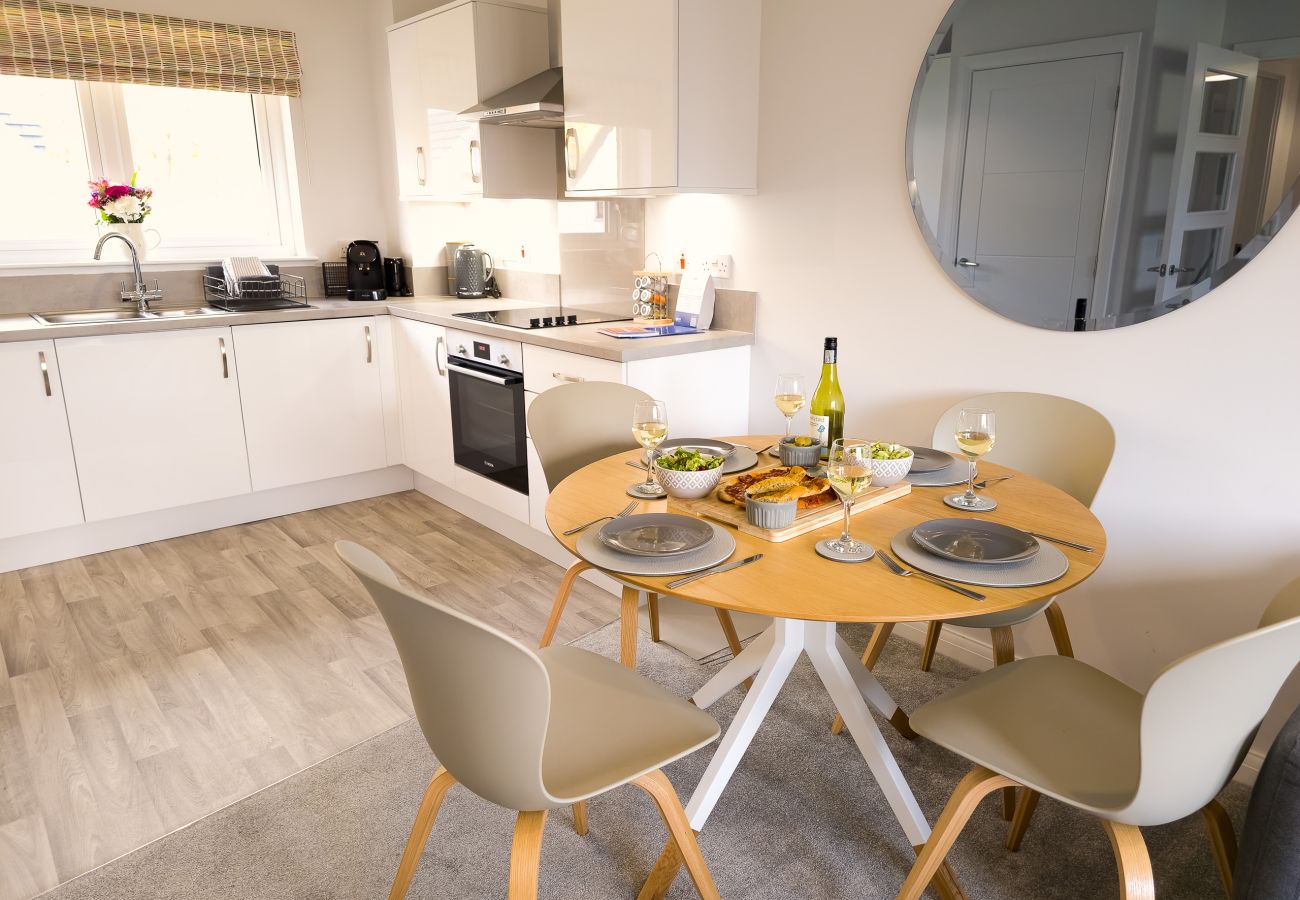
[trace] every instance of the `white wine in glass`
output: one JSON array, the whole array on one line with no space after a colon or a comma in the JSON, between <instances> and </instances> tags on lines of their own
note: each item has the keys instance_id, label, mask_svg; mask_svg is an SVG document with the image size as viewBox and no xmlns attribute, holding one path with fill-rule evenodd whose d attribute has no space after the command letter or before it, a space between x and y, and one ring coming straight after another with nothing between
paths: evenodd
<instances>
[{"instance_id":1,"label":"white wine in glass","mask_svg":"<svg viewBox=\"0 0 1300 900\"><path fill-rule=\"evenodd\" d=\"M803 377L795 374L783 374L778 376L774 393L774 401L778 409L786 420L785 438L791 437L792 423L793 417L803 408L806 402L806 389Z\"/></svg>"},{"instance_id":2,"label":"white wine in glass","mask_svg":"<svg viewBox=\"0 0 1300 900\"><path fill-rule=\"evenodd\" d=\"M947 495L943 500L946 504L956 508L971 511L987 511L996 508L997 504L993 499L975 495L974 484L977 470L976 461L992 450L996 439L995 414L992 410L976 408L962 408L958 414L954 437L958 448L968 461L968 483L965 493Z\"/></svg>"},{"instance_id":3,"label":"white wine in glass","mask_svg":"<svg viewBox=\"0 0 1300 900\"><path fill-rule=\"evenodd\" d=\"M653 479L654 450L667 438L668 428L666 413L666 405L663 401L649 400L642 400L635 402L632 423L632 432L635 439L646 450L646 482L636 484L629 488L629 492L636 496L651 498L663 497L665 490Z\"/></svg>"},{"instance_id":4,"label":"white wine in glass","mask_svg":"<svg viewBox=\"0 0 1300 900\"><path fill-rule=\"evenodd\" d=\"M850 519L854 502L870 490L873 476L873 462L870 442L840 439L833 442L829 450L826 467L827 479L843 504L844 518L842 533L838 539L820 541L815 547L820 556L843 562L858 562L870 559L875 550L868 544L852 539L850 527Z\"/></svg>"}]
</instances>

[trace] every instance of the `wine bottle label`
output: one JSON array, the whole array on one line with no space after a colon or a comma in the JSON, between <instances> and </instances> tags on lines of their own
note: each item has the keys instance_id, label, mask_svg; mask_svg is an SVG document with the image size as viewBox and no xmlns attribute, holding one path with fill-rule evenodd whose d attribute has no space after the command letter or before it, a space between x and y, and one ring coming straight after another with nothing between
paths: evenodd
<instances>
[{"instance_id":1,"label":"wine bottle label","mask_svg":"<svg viewBox=\"0 0 1300 900\"><path fill-rule=\"evenodd\" d=\"M831 365L837 365L837 350L834 348L828 348L824 350L824 364Z\"/></svg>"},{"instance_id":2,"label":"wine bottle label","mask_svg":"<svg viewBox=\"0 0 1300 900\"><path fill-rule=\"evenodd\" d=\"M830 426L830 416L810 415L810 425L811 435L824 447L828 446Z\"/></svg>"}]
</instances>

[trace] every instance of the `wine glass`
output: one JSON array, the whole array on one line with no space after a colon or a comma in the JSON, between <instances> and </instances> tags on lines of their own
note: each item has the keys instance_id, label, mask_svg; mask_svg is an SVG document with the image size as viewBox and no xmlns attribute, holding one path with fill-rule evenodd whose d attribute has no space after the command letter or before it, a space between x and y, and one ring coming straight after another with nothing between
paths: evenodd
<instances>
[{"instance_id":1,"label":"wine glass","mask_svg":"<svg viewBox=\"0 0 1300 900\"><path fill-rule=\"evenodd\" d=\"M635 403L632 419L632 432L634 437L646 451L646 482L632 485L628 490L629 494L637 497L654 499L664 496L666 492L653 478L653 467L655 456L655 449L666 439L668 428L665 402L656 400L640 400Z\"/></svg>"},{"instance_id":2,"label":"wine glass","mask_svg":"<svg viewBox=\"0 0 1300 900\"><path fill-rule=\"evenodd\" d=\"M793 374L780 374L777 378L774 394L774 401L778 409L786 419L785 437L789 438L791 434L793 417L805 405L806 399L805 381L801 375Z\"/></svg>"},{"instance_id":3,"label":"wine glass","mask_svg":"<svg viewBox=\"0 0 1300 900\"><path fill-rule=\"evenodd\" d=\"M844 522L841 536L835 540L828 539L818 542L815 548L819 555L840 562L862 562L870 559L875 551L870 545L853 539L850 532L850 517L854 502L870 490L873 472L873 462L870 442L846 439L834 440L828 453L826 468L828 481L842 502L844 511Z\"/></svg>"},{"instance_id":4,"label":"wine glass","mask_svg":"<svg viewBox=\"0 0 1300 900\"><path fill-rule=\"evenodd\" d=\"M962 408L958 414L955 431L955 440L959 450L966 456L969 466L967 487L965 493L954 493L944 497L944 503L955 508L970 511L987 511L996 508L997 504L992 498L976 496L974 485L977 470L976 461L992 449L996 440L995 415L993 410L976 408Z\"/></svg>"}]
</instances>

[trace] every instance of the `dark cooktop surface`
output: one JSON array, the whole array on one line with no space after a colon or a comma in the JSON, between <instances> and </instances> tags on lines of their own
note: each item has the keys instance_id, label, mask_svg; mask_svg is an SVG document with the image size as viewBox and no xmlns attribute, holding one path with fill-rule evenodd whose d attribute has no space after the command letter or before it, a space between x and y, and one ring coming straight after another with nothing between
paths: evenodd
<instances>
[{"instance_id":1,"label":"dark cooktop surface","mask_svg":"<svg viewBox=\"0 0 1300 900\"><path fill-rule=\"evenodd\" d=\"M591 324L630 320L631 316L597 310L576 308L566 309L559 307L536 307L532 308L478 312L466 312L453 314L458 317L516 328L529 329Z\"/></svg>"}]
</instances>

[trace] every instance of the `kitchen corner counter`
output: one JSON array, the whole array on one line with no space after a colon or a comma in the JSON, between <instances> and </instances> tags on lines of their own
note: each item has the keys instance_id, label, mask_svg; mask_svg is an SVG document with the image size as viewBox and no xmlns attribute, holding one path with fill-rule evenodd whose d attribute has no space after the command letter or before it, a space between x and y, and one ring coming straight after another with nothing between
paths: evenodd
<instances>
[{"instance_id":1,"label":"kitchen corner counter","mask_svg":"<svg viewBox=\"0 0 1300 900\"><path fill-rule=\"evenodd\" d=\"M618 362L650 359L752 345L755 337L750 331L713 330L703 334L641 339L616 339L597 333L604 325L586 325L544 329L519 329L455 317L455 313L538 307L546 304L506 299L465 300L447 297L414 297L375 301L349 301L337 299L310 299L311 308L237 313L174 319L154 319L80 325L43 325L26 313L0 315L0 343L212 327L220 327L388 314L474 333L494 335L525 343Z\"/></svg>"}]
</instances>

